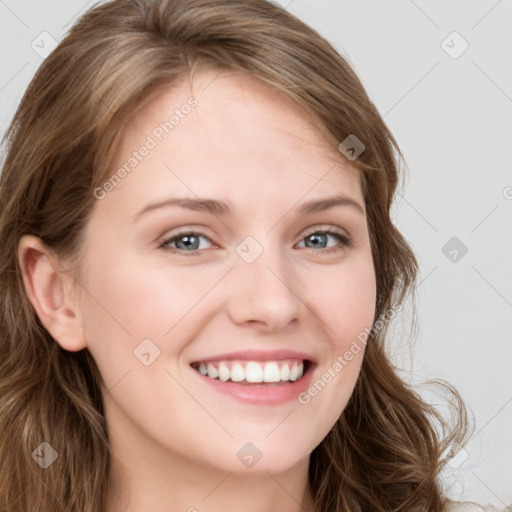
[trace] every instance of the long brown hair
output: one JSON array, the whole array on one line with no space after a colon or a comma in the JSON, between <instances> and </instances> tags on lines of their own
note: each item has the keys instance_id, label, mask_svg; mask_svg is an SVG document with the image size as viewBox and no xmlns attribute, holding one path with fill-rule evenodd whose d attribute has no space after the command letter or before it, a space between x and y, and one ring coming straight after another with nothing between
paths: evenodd
<instances>
[{"instance_id":1,"label":"long brown hair","mask_svg":"<svg viewBox=\"0 0 512 512\"><path fill-rule=\"evenodd\" d=\"M155 93L202 65L249 72L289 97L308 112L335 148L351 134L364 143L365 149L352 163L359 169L365 199L377 285L376 321L401 304L408 294L414 295L418 265L411 248L390 219L390 208L400 179L399 164L403 159L398 145L349 64L324 38L276 4L263 0L119 0L98 5L86 13L42 64L27 89L4 139L7 151L0 182L0 449L0 511L104 512L109 488L110 456L98 367L87 349L76 352L63 351L44 328L28 300L16 251L21 235L34 234L78 273L84 229L96 198L92 192L110 175L125 120ZM386 327L370 332L359 378L349 403L334 427L310 456L309 484L316 507L320 512L415 510L442 511L445 503L438 474L445 464L443 454L452 444L464 446L468 432L467 411L460 395L447 382L437 381L452 396L453 426L399 377L385 350ZM58 459L46 471L34 462L34 450L45 441L58 452Z\"/></svg>"}]
</instances>

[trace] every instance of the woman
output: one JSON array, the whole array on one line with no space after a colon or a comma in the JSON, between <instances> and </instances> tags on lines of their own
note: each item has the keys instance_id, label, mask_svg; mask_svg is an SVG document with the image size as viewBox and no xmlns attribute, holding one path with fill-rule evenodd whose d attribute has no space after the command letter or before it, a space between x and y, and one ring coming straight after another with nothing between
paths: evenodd
<instances>
[{"instance_id":1,"label":"woman","mask_svg":"<svg viewBox=\"0 0 512 512\"><path fill-rule=\"evenodd\" d=\"M417 262L409 246L390 220L390 208L398 181L399 148L353 71L339 54L314 31L276 5L263 0L117 0L89 10L42 65L27 90L7 134L8 150L0 182L0 217L2 297L0 446L3 462L0 478L1 510L104 511L180 510L315 511L456 510L443 495L438 476L446 461L445 453L465 444L468 417L460 396L448 384L457 420L451 430L438 413L397 376L384 350L386 328L415 284Z\"/></svg>"}]
</instances>

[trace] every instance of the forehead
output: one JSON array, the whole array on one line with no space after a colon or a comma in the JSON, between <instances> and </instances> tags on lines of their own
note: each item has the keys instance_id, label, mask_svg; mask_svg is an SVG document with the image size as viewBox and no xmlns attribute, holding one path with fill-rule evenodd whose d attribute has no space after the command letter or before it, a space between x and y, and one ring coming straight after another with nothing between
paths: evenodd
<instances>
[{"instance_id":1,"label":"forehead","mask_svg":"<svg viewBox=\"0 0 512 512\"><path fill-rule=\"evenodd\" d=\"M111 195L143 195L159 188L172 192L179 191L187 195L208 196L217 193L233 201L244 197L256 199L262 193L301 195L313 187L317 196L331 192L333 187L360 196L359 171L339 153L318 122L288 97L248 73L224 70L201 70L191 80L185 75L172 86L155 95L133 114L123 135L113 172L122 167L129 171ZM138 154L144 146L149 147L142 159Z\"/></svg>"}]
</instances>

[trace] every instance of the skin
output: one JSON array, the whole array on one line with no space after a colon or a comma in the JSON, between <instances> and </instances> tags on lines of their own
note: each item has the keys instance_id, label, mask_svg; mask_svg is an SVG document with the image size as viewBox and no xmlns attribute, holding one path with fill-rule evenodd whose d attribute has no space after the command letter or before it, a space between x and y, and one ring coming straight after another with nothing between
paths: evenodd
<instances>
[{"instance_id":1,"label":"skin","mask_svg":"<svg viewBox=\"0 0 512 512\"><path fill-rule=\"evenodd\" d=\"M107 512L177 511L228 512L242 508L247 512L312 510L307 483L308 457L333 426L348 402L360 371L363 349L305 406L296 399L282 405L247 405L210 389L190 366L191 361L222 353L246 349L289 349L307 352L317 361L313 382L331 367L359 334L372 325L375 312L376 284L364 203L358 172L341 154L332 149L315 123L290 101L249 74L200 70L193 83L198 105L105 197L97 201L87 227L80 283L58 269L65 267L36 237L26 235L19 242L19 258L27 293L45 327L64 350L90 350L105 381L102 385L113 458L112 488ZM149 133L192 95L188 77L145 104L129 121L113 173L143 144ZM170 197L213 198L228 202L234 213L222 216L172 206L148 212L134 222L135 214L147 205ZM350 197L361 206L363 213L348 205L300 216L294 210L306 201L330 197L337 193ZM165 249L158 244L176 234L180 228L202 234L196 255L189 256L182 237ZM147 337L160 349L160 355L147 367L134 356L134 350ZM235 249L249 235L264 249L255 262L247 263ZM243 466L236 454L247 442L255 444L263 455L251 469ZM335 227L353 239L353 245L347 248L335 237L321 232ZM311 244L309 235L320 232L320 245Z\"/></svg>"}]
</instances>

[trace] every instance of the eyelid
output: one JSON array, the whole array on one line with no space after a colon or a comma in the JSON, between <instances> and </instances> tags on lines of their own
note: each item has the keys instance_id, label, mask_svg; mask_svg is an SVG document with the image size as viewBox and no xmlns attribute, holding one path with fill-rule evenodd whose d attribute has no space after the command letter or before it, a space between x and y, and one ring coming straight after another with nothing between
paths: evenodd
<instances>
[{"instance_id":1,"label":"eyelid","mask_svg":"<svg viewBox=\"0 0 512 512\"><path fill-rule=\"evenodd\" d=\"M307 228L302 237L303 238L315 233L320 232L330 232L345 236L346 238L351 238L348 232L344 229L331 225L316 225L310 228Z\"/></svg>"}]
</instances>

